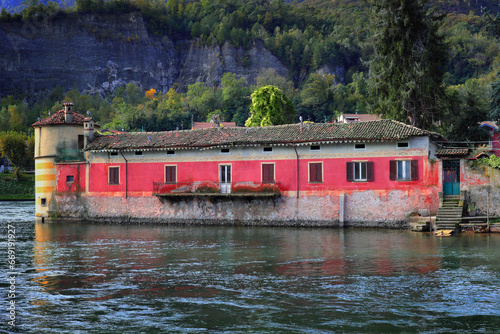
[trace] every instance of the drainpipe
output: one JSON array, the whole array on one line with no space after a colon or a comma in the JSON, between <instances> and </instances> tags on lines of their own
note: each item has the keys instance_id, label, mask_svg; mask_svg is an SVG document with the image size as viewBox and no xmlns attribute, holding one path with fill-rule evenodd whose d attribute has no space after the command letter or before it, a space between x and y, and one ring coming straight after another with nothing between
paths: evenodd
<instances>
[{"instance_id":1,"label":"drainpipe","mask_svg":"<svg viewBox=\"0 0 500 334\"><path fill-rule=\"evenodd\" d=\"M293 144L292 142L295 151L296 157L296 164L297 164L296 168L297 172L297 176L296 183L297 193L296 197L299 198L299 155L296 148L295 143L294 141Z\"/></svg>"},{"instance_id":2,"label":"drainpipe","mask_svg":"<svg viewBox=\"0 0 500 334\"><path fill-rule=\"evenodd\" d=\"M126 158L124 156L122 151L120 151L120 153L125 161L125 174L126 172L125 179L125 197L127 200L128 196L128 162Z\"/></svg>"}]
</instances>

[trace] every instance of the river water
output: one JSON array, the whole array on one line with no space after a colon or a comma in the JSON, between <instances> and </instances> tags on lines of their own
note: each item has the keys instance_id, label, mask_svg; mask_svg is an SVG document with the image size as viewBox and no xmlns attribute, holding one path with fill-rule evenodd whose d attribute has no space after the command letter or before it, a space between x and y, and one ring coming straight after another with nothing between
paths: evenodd
<instances>
[{"instance_id":1,"label":"river water","mask_svg":"<svg viewBox=\"0 0 500 334\"><path fill-rule=\"evenodd\" d=\"M219 227L140 225L104 225L77 223L35 223L33 202L0 202L0 268L2 273L0 287L0 332L13 333L334 333L409 332L445 333L498 333L500 326L500 235L465 234L444 238L416 232L385 230ZM14 235L16 262L11 269L8 259L8 235ZM9 325L9 308L11 300L15 302L15 326ZM8 297L12 286L8 280L15 269L15 298ZM15 232L9 232L8 225L15 226Z\"/></svg>"}]
</instances>

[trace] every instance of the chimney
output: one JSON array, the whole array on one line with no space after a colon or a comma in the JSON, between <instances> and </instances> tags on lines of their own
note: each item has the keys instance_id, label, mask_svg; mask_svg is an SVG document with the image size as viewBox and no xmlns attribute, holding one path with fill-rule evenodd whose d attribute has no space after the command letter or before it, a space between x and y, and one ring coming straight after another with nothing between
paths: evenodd
<instances>
[{"instance_id":1,"label":"chimney","mask_svg":"<svg viewBox=\"0 0 500 334\"><path fill-rule=\"evenodd\" d=\"M72 102L64 102L63 104L64 108L64 112L65 122L68 123L72 123L73 119L73 113L74 103Z\"/></svg>"},{"instance_id":2,"label":"chimney","mask_svg":"<svg viewBox=\"0 0 500 334\"><path fill-rule=\"evenodd\" d=\"M94 138L94 128L95 122L92 117L85 117L84 120L84 147L86 147L90 141L91 142Z\"/></svg>"}]
</instances>

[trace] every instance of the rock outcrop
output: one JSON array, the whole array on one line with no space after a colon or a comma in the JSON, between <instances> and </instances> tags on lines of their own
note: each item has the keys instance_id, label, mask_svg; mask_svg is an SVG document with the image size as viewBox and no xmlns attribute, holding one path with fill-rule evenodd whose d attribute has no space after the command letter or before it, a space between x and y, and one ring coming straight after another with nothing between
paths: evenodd
<instances>
[{"instance_id":1,"label":"rock outcrop","mask_svg":"<svg viewBox=\"0 0 500 334\"><path fill-rule=\"evenodd\" d=\"M86 90L105 94L112 91L118 86L131 82L139 83L144 89L154 88L165 92L177 82L182 89L198 81L217 83L225 72L232 72L246 79L249 84L255 83L255 78L262 69L274 67L279 74L286 76L288 70L264 47L262 42L256 42L249 50L234 47L227 43L223 45L202 46L197 40L183 41L173 41L165 37L150 36L140 12L121 15L68 14L63 16L45 17L28 21L0 22L0 95L22 92L35 92L54 88L58 85L70 90L75 85L80 90Z\"/></svg>"}]
</instances>

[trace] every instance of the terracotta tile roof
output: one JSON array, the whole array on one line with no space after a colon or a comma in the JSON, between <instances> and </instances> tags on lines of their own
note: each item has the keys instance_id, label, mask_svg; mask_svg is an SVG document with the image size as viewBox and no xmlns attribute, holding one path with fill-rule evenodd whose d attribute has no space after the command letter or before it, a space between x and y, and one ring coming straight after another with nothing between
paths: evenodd
<instances>
[{"instance_id":1,"label":"terracotta tile roof","mask_svg":"<svg viewBox=\"0 0 500 334\"><path fill-rule=\"evenodd\" d=\"M73 118L72 122L68 123L65 122L64 110L59 110L50 116L41 120L36 122L37 123L32 124L33 127L37 126L48 125L59 125L64 124L79 125L83 125L84 117L84 116L78 113L74 112L73 113Z\"/></svg>"},{"instance_id":2,"label":"terracotta tile roof","mask_svg":"<svg viewBox=\"0 0 500 334\"><path fill-rule=\"evenodd\" d=\"M442 149L437 149L435 155L439 157L439 156L443 157L444 156L452 157L465 156L469 153L469 149L467 148L447 148L449 149L444 148Z\"/></svg>"},{"instance_id":3,"label":"terracotta tile roof","mask_svg":"<svg viewBox=\"0 0 500 334\"><path fill-rule=\"evenodd\" d=\"M215 127L213 123L209 122L193 122L193 125L192 130L199 129L213 128ZM231 127L236 127L236 123L234 122L222 122L219 124L222 124L224 128Z\"/></svg>"},{"instance_id":4,"label":"terracotta tile roof","mask_svg":"<svg viewBox=\"0 0 500 334\"><path fill-rule=\"evenodd\" d=\"M482 121L484 122L480 122L480 127L488 127L494 130L498 130L499 128L496 122L490 121Z\"/></svg>"},{"instance_id":5,"label":"terracotta tile roof","mask_svg":"<svg viewBox=\"0 0 500 334\"><path fill-rule=\"evenodd\" d=\"M145 149L180 148L203 148L227 146L266 145L293 143L330 142L338 142L358 140L363 141L387 141L402 140L416 136L430 136L444 139L435 133L423 130L392 120L380 120L371 122L357 122L346 124L321 123L317 124L304 124L302 132L300 124L296 124L266 127L242 128L226 128L219 130L215 128L191 130L156 132L142 132L106 135L98 136L87 146L86 150L112 150Z\"/></svg>"}]
</instances>

